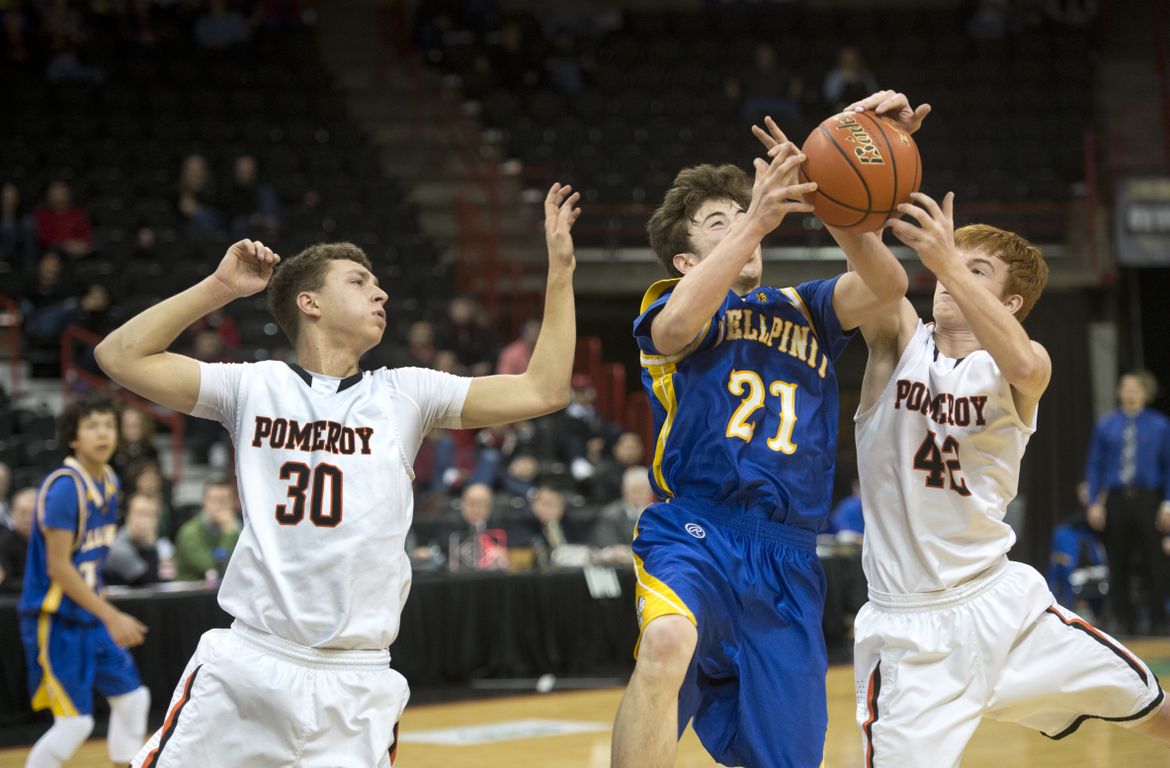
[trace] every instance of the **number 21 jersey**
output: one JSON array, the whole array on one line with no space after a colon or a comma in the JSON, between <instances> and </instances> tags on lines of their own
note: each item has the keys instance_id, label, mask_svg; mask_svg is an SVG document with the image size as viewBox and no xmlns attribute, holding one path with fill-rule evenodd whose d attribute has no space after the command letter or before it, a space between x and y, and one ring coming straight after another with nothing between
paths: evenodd
<instances>
[{"instance_id":1,"label":"number 21 jersey","mask_svg":"<svg viewBox=\"0 0 1170 768\"><path fill-rule=\"evenodd\" d=\"M1034 426L1023 423L1016 411L1010 385L989 353L982 349L960 359L948 358L938 350L933 337L934 325L921 322L876 403L855 418L859 476L865 522L863 565L871 591L889 594L925 593L955 587L975 577L1000 561L1015 542L1015 533L1003 520L1007 506L1017 493L1020 463Z\"/></svg>"},{"instance_id":2,"label":"number 21 jersey","mask_svg":"<svg viewBox=\"0 0 1170 768\"><path fill-rule=\"evenodd\" d=\"M200 364L200 396L192 415L221 421L233 438L244 526L217 596L222 609L248 625L305 646L344 649L388 648L398 633L400 613L411 585L411 569L404 547L413 512L412 465L423 438L434 427L458 428L470 380L431 370L411 368L365 372L338 380L275 361L252 364Z\"/></svg>"}]
</instances>

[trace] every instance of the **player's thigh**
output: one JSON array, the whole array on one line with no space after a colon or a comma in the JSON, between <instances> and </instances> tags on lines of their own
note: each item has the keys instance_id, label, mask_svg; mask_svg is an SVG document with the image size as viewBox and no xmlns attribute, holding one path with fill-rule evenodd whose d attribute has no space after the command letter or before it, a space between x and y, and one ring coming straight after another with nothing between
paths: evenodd
<instances>
[{"instance_id":1,"label":"player's thigh","mask_svg":"<svg viewBox=\"0 0 1170 768\"><path fill-rule=\"evenodd\" d=\"M395 669L376 669L318 670L313 706L316 726L304 745L300 767L305 768L333 768L338 765L387 766L396 747L397 725L409 697L409 690L405 679Z\"/></svg>"},{"instance_id":2,"label":"player's thigh","mask_svg":"<svg viewBox=\"0 0 1170 768\"><path fill-rule=\"evenodd\" d=\"M1017 641L1000 672L987 712L989 717L1030 727L1054 738L1061 738L1072 733L1088 717L1107 718L1124 724L1139 722L1154 711L1162 696L1158 681L1145 663L1118 641L1086 622L1076 614L1054 604L1039 616Z\"/></svg>"},{"instance_id":3,"label":"player's thigh","mask_svg":"<svg viewBox=\"0 0 1170 768\"><path fill-rule=\"evenodd\" d=\"M95 650L95 668L94 687L103 696L108 698L129 693L140 687L141 681L136 665L129 651L117 645L103 625L97 625L90 630L91 645Z\"/></svg>"},{"instance_id":4,"label":"player's thigh","mask_svg":"<svg viewBox=\"0 0 1170 768\"><path fill-rule=\"evenodd\" d=\"M95 654L87 640L88 627L50 614L21 618L21 629L27 656L30 688L34 708L47 708L56 716L92 715L93 711L93 693L95 669Z\"/></svg>"}]
</instances>

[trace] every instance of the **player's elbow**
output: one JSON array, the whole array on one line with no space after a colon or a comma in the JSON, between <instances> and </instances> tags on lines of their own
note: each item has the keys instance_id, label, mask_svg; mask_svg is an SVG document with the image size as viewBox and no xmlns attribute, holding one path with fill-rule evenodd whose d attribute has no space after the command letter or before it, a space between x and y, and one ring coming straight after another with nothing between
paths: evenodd
<instances>
[{"instance_id":1,"label":"player's elbow","mask_svg":"<svg viewBox=\"0 0 1170 768\"><path fill-rule=\"evenodd\" d=\"M674 316L667 316L665 312L653 324L651 334L655 349L662 355L674 355L685 349L696 337L701 327L680 317Z\"/></svg>"},{"instance_id":2,"label":"player's elbow","mask_svg":"<svg viewBox=\"0 0 1170 768\"><path fill-rule=\"evenodd\" d=\"M120 349L117 338L112 335L102 340L94 349L95 360L103 372L111 378L116 379L125 361L125 356Z\"/></svg>"},{"instance_id":3,"label":"player's elbow","mask_svg":"<svg viewBox=\"0 0 1170 768\"><path fill-rule=\"evenodd\" d=\"M562 387L558 387L544 393L542 407L546 414L556 412L562 410L568 406L571 400L571 389L567 386Z\"/></svg>"}]
</instances>

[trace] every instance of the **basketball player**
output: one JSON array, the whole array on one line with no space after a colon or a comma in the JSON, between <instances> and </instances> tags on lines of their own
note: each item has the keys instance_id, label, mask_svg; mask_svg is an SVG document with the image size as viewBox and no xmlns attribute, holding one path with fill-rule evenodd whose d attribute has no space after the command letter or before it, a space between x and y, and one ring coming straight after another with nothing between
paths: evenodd
<instances>
[{"instance_id":1,"label":"basketball player","mask_svg":"<svg viewBox=\"0 0 1170 768\"><path fill-rule=\"evenodd\" d=\"M762 287L761 240L790 213L812 210L801 198L816 188L795 178L803 156L768 119L770 164L757 159L754 185L736 166L698 166L682 170L648 225L651 244L672 278L654 284L646 293L634 329L658 433L651 478L656 494L668 502L650 505L639 518L633 543L640 633L635 670L618 711L613 742L614 765L628 768L673 765L678 738L690 719L707 752L724 765L816 768L821 763L826 725L825 678L827 659L822 630L825 577L815 550L816 532L828 516L838 425L837 387L833 363L856 327L905 294L907 276L877 236L836 233L858 271L785 288Z\"/></svg>"},{"instance_id":2,"label":"basketball player","mask_svg":"<svg viewBox=\"0 0 1170 768\"><path fill-rule=\"evenodd\" d=\"M314 245L275 269L280 258L260 243L246 240L233 244L212 276L130 320L98 345L97 360L113 379L148 398L179 411L222 422L234 440L244 527L219 591L219 604L236 619L231 629L206 632L178 685L164 725L135 757L135 766L392 766L397 723L409 693L404 679L390 667L389 653L412 579L403 543L412 518L411 465L425 433L432 428L472 428L541 416L567 404L575 338L572 225L578 216L577 195L557 183L545 198L549 269L545 313L540 337L525 374L467 379L425 369L359 371L358 360L381 340L387 323L386 298L363 251L349 243ZM297 348L299 366L273 361L251 364L207 364L164 351L184 329L206 314L267 287L270 311Z\"/></svg>"},{"instance_id":3,"label":"basketball player","mask_svg":"<svg viewBox=\"0 0 1170 768\"><path fill-rule=\"evenodd\" d=\"M106 396L90 395L70 402L59 417L58 443L69 448L69 458L42 483L38 496L19 611L33 710L50 709L54 725L35 743L26 760L26 768L54 768L65 765L92 733L95 690L108 700L110 711L108 738L109 757L115 765L127 765L145 739L150 697L126 648L142 644L147 628L102 598L104 564L117 530L119 489L117 479L108 463L117 445L117 415L113 402Z\"/></svg>"},{"instance_id":4,"label":"basketball player","mask_svg":"<svg viewBox=\"0 0 1170 768\"><path fill-rule=\"evenodd\" d=\"M1038 404L1052 373L1048 354L1019 324L1040 297L1048 271L1039 251L1020 236L984 224L953 229L953 195L948 193L941 206L922 193L897 210L912 221L891 220L887 225L937 277L932 323L922 323L906 300L861 327L870 351L855 425L866 530L862 555L871 598L856 617L855 676L866 766L944 768L957 765L982 716L1020 724L1058 740L1072 734L1088 718L1106 719L1170 743L1170 713L1154 673L1127 649L1056 602L1041 573L1006 558L1016 536L1003 519L1007 505L1016 494L1020 463L1029 437L1036 429ZM904 120L909 111L901 94L884 93L854 105Z\"/></svg>"}]
</instances>

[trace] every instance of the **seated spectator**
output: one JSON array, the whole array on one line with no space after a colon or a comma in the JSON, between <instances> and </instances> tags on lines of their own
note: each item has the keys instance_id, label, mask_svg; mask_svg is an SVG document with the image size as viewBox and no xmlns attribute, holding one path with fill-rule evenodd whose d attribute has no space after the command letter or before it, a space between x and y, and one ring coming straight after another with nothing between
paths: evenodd
<instances>
[{"instance_id":1,"label":"seated spectator","mask_svg":"<svg viewBox=\"0 0 1170 768\"><path fill-rule=\"evenodd\" d=\"M497 346L494 333L489 327L478 306L471 299L464 297L456 297L449 303L447 316L439 326L436 333L437 344L440 349L454 351L460 364L466 367L472 376L489 375L496 358Z\"/></svg>"},{"instance_id":2,"label":"seated spectator","mask_svg":"<svg viewBox=\"0 0 1170 768\"><path fill-rule=\"evenodd\" d=\"M801 117L800 105L804 85L802 79L790 73L777 64L775 47L762 42L755 47L752 68L741 77L743 97L741 116L744 121L752 123L762 123L765 116L772 116L782 125L796 123Z\"/></svg>"},{"instance_id":3,"label":"seated spectator","mask_svg":"<svg viewBox=\"0 0 1170 768\"><path fill-rule=\"evenodd\" d=\"M207 12L196 21L194 31L196 41L202 48L217 49L230 47L247 43L251 36L251 28L246 18L237 10L229 8L226 0L210 0Z\"/></svg>"},{"instance_id":4,"label":"seated spectator","mask_svg":"<svg viewBox=\"0 0 1170 768\"><path fill-rule=\"evenodd\" d=\"M507 547L487 533L492 512L494 494L488 485L478 484L468 484L461 495L459 507L460 521L452 528L447 530L446 541L442 542L453 569L468 567L478 570L506 569L509 563Z\"/></svg>"},{"instance_id":5,"label":"seated spectator","mask_svg":"<svg viewBox=\"0 0 1170 768\"><path fill-rule=\"evenodd\" d=\"M631 547L636 522L643 509L656 500L649 479L649 470L643 466L631 466L623 472L621 487L621 498L603 507L592 532L591 543L598 551L598 561L617 564L629 564L633 561Z\"/></svg>"},{"instance_id":6,"label":"seated spectator","mask_svg":"<svg viewBox=\"0 0 1170 768\"><path fill-rule=\"evenodd\" d=\"M1089 498L1088 484L1084 482L1077 485L1077 494L1080 507L1054 527L1047 578L1048 584L1058 603L1083 614L1088 613L1091 621L1103 617L1104 598L1099 586L1108 574L1105 566L1107 559L1105 548L1100 536L1089 524L1087 513Z\"/></svg>"},{"instance_id":7,"label":"seated spectator","mask_svg":"<svg viewBox=\"0 0 1170 768\"><path fill-rule=\"evenodd\" d=\"M829 532L835 535L840 541L848 541L861 542L864 532L864 521L860 491L859 481L855 478L852 483L852 491L851 495L843 499L834 507L829 519Z\"/></svg>"},{"instance_id":8,"label":"seated spectator","mask_svg":"<svg viewBox=\"0 0 1170 768\"><path fill-rule=\"evenodd\" d=\"M594 503L608 504L622 497L625 473L631 468L641 464L644 458L644 448L642 438L634 432L622 432L614 443L609 455L601 459L592 475L590 497Z\"/></svg>"},{"instance_id":9,"label":"seated spectator","mask_svg":"<svg viewBox=\"0 0 1170 768\"><path fill-rule=\"evenodd\" d=\"M851 45L839 49L836 67L827 73L824 79L822 93L826 106L832 111L839 112L852 103L862 99L878 90L878 85L876 79L865 63L859 50Z\"/></svg>"},{"instance_id":10,"label":"seated spectator","mask_svg":"<svg viewBox=\"0 0 1170 768\"><path fill-rule=\"evenodd\" d=\"M29 539L31 535L38 491L32 487L19 490L12 496L11 509L12 528L0 527L0 594L18 594L22 588Z\"/></svg>"},{"instance_id":11,"label":"seated spectator","mask_svg":"<svg viewBox=\"0 0 1170 768\"><path fill-rule=\"evenodd\" d=\"M131 406L122 410L120 417L119 439L118 446L110 462L121 480L124 488L130 486L130 479L128 472L132 465L143 460L148 460L157 464L158 454L154 444L155 422L152 416L139 408Z\"/></svg>"},{"instance_id":12,"label":"seated spectator","mask_svg":"<svg viewBox=\"0 0 1170 768\"><path fill-rule=\"evenodd\" d=\"M134 240L129 255L129 259L132 263L131 268L137 268L141 265L160 263L160 256L157 246L158 239L154 228L147 224L141 224L135 229Z\"/></svg>"},{"instance_id":13,"label":"seated spectator","mask_svg":"<svg viewBox=\"0 0 1170 768\"><path fill-rule=\"evenodd\" d=\"M25 210L19 188L14 183L6 182L0 188L0 263L8 264L9 274L19 277L31 275L36 264L38 251L36 224L32 215Z\"/></svg>"},{"instance_id":14,"label":"seated spectator","mask_svg":"<svg viewBox=\"0 0 1170 768\"><path fill-rule=\"evenodd\" d=\"M232 181L223 192L221 203L229 223L229 231L234 237L265 238L275 237L279 233L281 222L281 210L280 201L273 187L259 180L257 162L252 155L241 155L234 161Z\"/></svg>"},{"instance_id":15,"label":"seated spectator","mask_svg":"<svg viewBox=\"0 0 1170 768\"><path fill-rule=\"evenodd\" d=\"M163 552L169 554L173 549L168 542L159 538L159 526L160 510L158 498L141 494L133 494L127 499L124 522L111 545L105 566L106 583L133 586L144 586L164 580L162 574L169 569L173 573L173 563L162 564Z\"/></svg>"},{"instance_id":16,"label":"seated spectator","mask_svg":"<svg viewBox=\"0 0 1170 768\"><path fill-rule=\"evenodd\" d=\"M236 500L234 484L229 479L212 477L204 485L201 513L181 526L176 538L175 579L182 581L206 580L217 583L222 576L239 537L241 524L235 504Z\"/></svg>"},{"instance_id":17,"label":"seated spectator","mask_svg":"<svg viewBox=\"0 0 1170 768\"><path fill-rule=\"evenodd\" d=\"M77 310L77 301L72 284L66 276L63 260L57 251L45 251L37 264L36 273L21 292L25 336L30 339L59 337L72 320Z\"/></svg>"},{"instance_id":18,"label":"seated spectator","mask_svg":"<svg viewBox=\"0 0 1170 768\"><path fill-rule=\"evenodd\" d=\"M531 546L534 552L537 568L542 568L558 564L558 550L578 543L569 541L562 526L566 505L564 493L559 489L546 483L541 483L536 486L530 495L531 518L509 532L509 546Z\"/></svg>"},{"instance_id":19,"label":"seated spectator","mask_svg":"<svg viewBox=\"0 0 1170 768\"><path fill-rule=\"evenodd\" d=\"M72 190L68 183L62 180L53 180L47 186L43 205L35 213L35 218L38 240L43 247L57 249L71 257L83 257L93 250L93 234L88 215L84 209L74 203Z\"/></svg>"},{"instance_id":20,"label":"seated spectator","mask_svg":"<svg viewBox=\"0 0 1170 768\"><path fill-rule=\"evenodd\" d=\"M181 167L177 193L177 207L180 214L186 222L188 236L197 239L209 237L223 228L222 214L216 206L215 184L205 157L198 154L192 154L185 158Z\"/></svg>"},{"instance_id":21,"label":"seated spectator","mask_svg":"<svg viewBox=\"0 0 1170 768\"><path fill-rule=\"evenodd\" d=\"M114 309L111 295L109 289L105 283L100 281L93 281L87 285L79 300L77 312L73 319L73 323L103 337L122 323L118 314Z\"/></svg>"},{"instance_id":22,"label":"seated spectator","mask_svg":"<svg viewBox=\"0 0 1170 768\"><path fill-rule=\"evenodd\" d=\"M138 493L155 497L159 500L160 512L160 535L169 538L175 535L174 527L176 523L174 516L170 483L163 474L158 459L144 456L128 465L123 485L123 493L127 495Z\"/></svg>"},{"instance_id":23,"label":"seated spectator","mask_svg":"<svg viewBox=\"0 0 1170 768\"><path fill-rule=\"evenodd\" d=\"M540 469L540 464L536 457L529 453L516 453L508 464L505 473L500 482L501 488L506 492L518 498L527 498L535 486Z\"/></svg>"},{"instance_id":24,"label":"seated spectator","mask_svg":"<svg viewBox=\"0 0 1170 768\"><path fill-rule=\"evenodd\" d=\"M539 64L541 60L539 47L534 40L529 40L521 21L515 18L504 20L499 32L498 43L491 51L493 68L498 75L501 85L510 90L529 89L537 87L541 80Z\"/></svg>"},{"instance_id":25,"label":"seated spectator","mask_svg":"<svg viewBox=\"0 0 1170 768\"><path fill-rule=\"evenodd\" d=\"M569 466L573 479L583 483L593 477L596 466L602 461L605 442L612 436L613 429L596 407L596 391L588 374L578 373L571 378L571 401L563 411L553 414L548 421L555 425L556 437L556 456Z\"/></svg>"},{"instance_id":26,"label":"seated spectator","mask_svg":"<svg viewBox=\"0 0 1170 768\"><path fill-rule=\"evenodd\" d=\"M553 34L551 48L544 62L544 66L548 84L558 91L568 95L575 95L583 89L586 83L586 70L589 65L588 60L578 48L572 34L565 30L558 30Z\"/></svg>"},{"instance_id":27,"label":"seated spectator","mask_svg":"<svg viewBox=\"0 0 1170 768\"><path fill-rule=\"evenodd\" d=\"M526 372L539 335L541 325L539 320L529 320L522 325L519 336L502 350L497 360L495 373L502 375L518 375Z\"/></svg>"}]
</instances>

